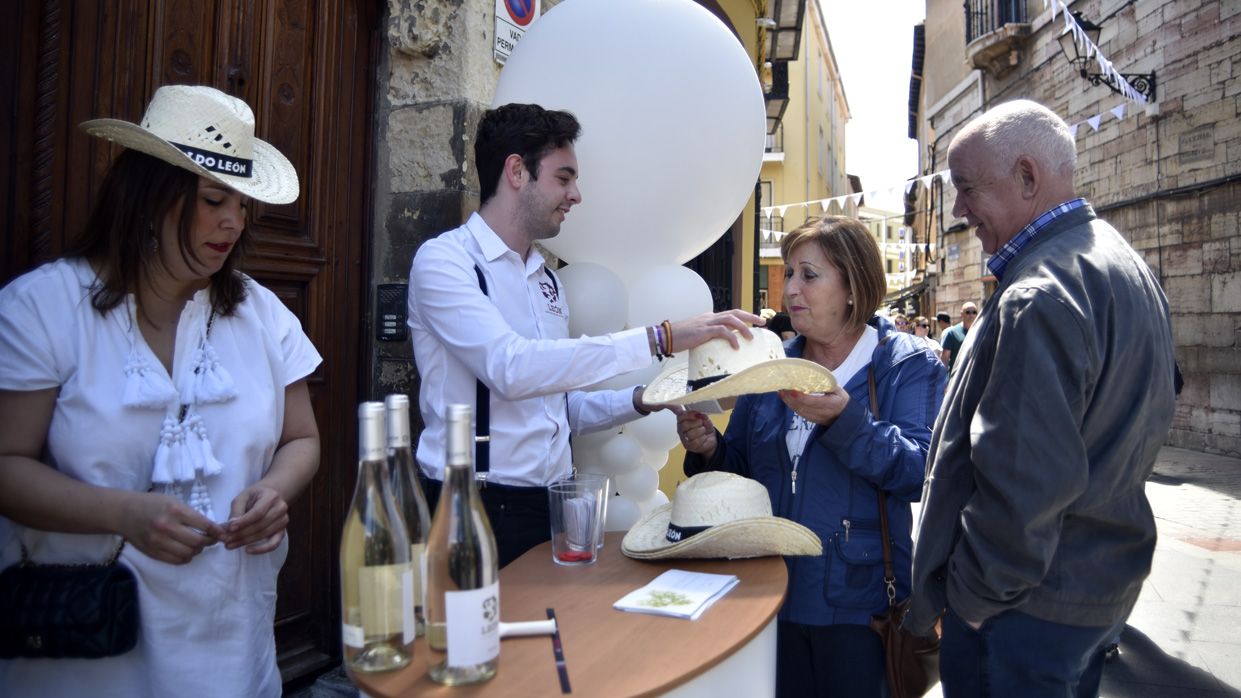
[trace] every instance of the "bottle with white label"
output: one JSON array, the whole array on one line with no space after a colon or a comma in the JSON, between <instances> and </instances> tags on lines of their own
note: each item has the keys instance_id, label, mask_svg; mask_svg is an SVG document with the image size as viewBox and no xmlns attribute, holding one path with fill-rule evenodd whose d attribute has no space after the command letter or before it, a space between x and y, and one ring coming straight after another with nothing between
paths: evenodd
<instances>
[{"instance_id":1,"label":"bottle with white label","mask_svg":"<svg viewBox=\"0 0 1241 698\"><path fill-rule=\"evenodd\" d=\"M384 404L379 402L364 402L359 407L359 473L351 507L345 522L341 543L342 635L345 662L350 669L362 672L388 671L408 665L412 657L415 627L411 598L413 583L409 539L392 497L387 473Z\"/></svg>"},{"instance_id":2,"label":"bottle with white label","mask_svg":"<svg viewBox=\"0 0 1241 698\"><path fill-rule=\"evenodd\" d=\"M443 487L434 516L427 548L427 597L426 601L428 657L428 675L436 682L452 685L480 682L492 678L497 671L499 651L499 581L496 542L476 487L473 472L473 435L470 406L449 404L447 414L447 455Z\"/></svg>"},{"instance_id":3,"label":"bottle with white label","mask_svg":"<svg viewBox=\"0 0 1241 698\"><path fill-rule=\"evenodd\" d=\"M409 396L402 394L390 394L385 399L387 431L387 459L391 489L396 507L403 520L410 543L413 574L413 586L411 602L414 610L416 636L424 635L425 621L424 613L426 565L426 543L430 528L430 516L428 506L417 476L417 467L413 457L409 416Z\"/></svg>"}]
</instances>

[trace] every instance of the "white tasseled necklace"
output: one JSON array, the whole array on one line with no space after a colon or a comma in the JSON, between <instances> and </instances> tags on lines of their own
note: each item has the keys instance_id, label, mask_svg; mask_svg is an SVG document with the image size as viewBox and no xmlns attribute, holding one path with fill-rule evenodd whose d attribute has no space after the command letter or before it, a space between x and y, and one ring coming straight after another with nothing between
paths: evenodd
<instances>
[{"instance_id":1,"label":"white tasseled necklace","mask_svg":"<svg viewBox=\"0 0 1241 698\"><path fill-rule=\"evenodd\" d=\"M205 479L221 473L222 465L214 456L202 418L197 409L198 405L228 402L236 397L236 388L231 376L208 341L216 316L209 300L209 290L203 289L184 308L174 352L173 379L152 365L147 353L142 350L145 340L140 340L134 298L128 297L130 351L125 365L126 381L122 402L125 407L137 409L165 409L165 415L159 434L160 441L153 458L151 479L156 488L183 501L207 518L217 521Z\"/></svg>"}]
</instances>

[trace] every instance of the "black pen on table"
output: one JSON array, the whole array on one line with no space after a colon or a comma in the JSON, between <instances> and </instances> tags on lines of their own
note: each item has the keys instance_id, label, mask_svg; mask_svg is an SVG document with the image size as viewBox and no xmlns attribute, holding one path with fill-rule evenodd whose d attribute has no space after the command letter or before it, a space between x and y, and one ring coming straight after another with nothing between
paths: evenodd
<instances>
[{"instance_id":1,"label":"black pen on table","mask_svg":"<svg viewBox=\"0 0 1241 698\"><path fill-rule=\"evenodd\" d=\"M556 623L556 627L552 635L552 640L554 656L559 678L562 693L567 694L572 693L558 627L558 622L553 608L546 608L547 618Z\"/></svg>"}]
</instances>

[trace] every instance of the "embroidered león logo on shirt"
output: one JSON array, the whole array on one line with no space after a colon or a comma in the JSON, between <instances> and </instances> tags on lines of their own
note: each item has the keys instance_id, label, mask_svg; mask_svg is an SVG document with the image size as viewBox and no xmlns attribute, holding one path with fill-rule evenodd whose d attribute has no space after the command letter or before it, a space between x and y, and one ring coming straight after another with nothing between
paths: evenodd
<instances>
[{"instance_id":1,"label":"embroidered le\u00f3n logo on shirt","mask_svg":"<svg viewBox=\"0 0 1241 698\"><path fill-rule=\"evenodd\" d=\"M559 302L559 293L557 287L551 283L545 281L539 283L539 287L542 294L548 302L547 311L548 312L559 317L566 317L566 312Z\"/></svg>"},{"instance_id":2,"label":"embroidered le\u00f3n logo on shirt","mask_svg":"<svg viewBox=\"0 0 1241 698\"><path fill-rule=\"evenodd\" d=\"M553 304L557 303L559 296L558 291L555 286L548 282L540 282L539 286L542 293L549 302Z\"/></svg>"}]
</instances>

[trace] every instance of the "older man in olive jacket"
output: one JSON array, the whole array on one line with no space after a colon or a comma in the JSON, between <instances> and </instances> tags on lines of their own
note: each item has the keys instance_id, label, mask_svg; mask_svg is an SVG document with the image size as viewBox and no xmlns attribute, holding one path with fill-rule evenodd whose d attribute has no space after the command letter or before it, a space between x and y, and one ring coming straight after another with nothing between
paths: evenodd
<instances>
[{"instance_id":1,"label":"older man in olive jacket","mask_svg":"<svg viewBox=\"0 0 1241 698\"><path fill-rule=\"evenodd\" d=\"M1174 355L1167 301L1149 267L1121 236L1073 192L1075 144L1063 120L1039 104L1019 100L998 106L966 125L949 146L949 164L958 193L953 212L973 225L999 282L962 347L931 442L922 512L913 558L913 604L905 626L925 634L942 615L941 673L946 696L1097 696L1102 667L1102 646L1123 624L1150 569L1157 531L1143 487L1172 420Z\"/></svg>"}]
</instances>

